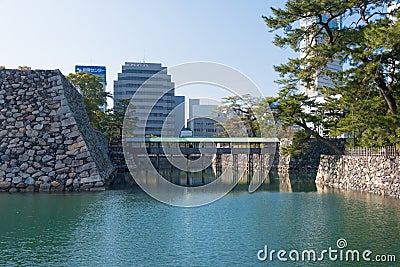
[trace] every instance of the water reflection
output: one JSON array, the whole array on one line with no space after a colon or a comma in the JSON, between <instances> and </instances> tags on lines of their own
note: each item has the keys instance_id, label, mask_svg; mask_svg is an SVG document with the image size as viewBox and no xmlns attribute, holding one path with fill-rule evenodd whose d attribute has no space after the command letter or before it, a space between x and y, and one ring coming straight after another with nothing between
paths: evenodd
<instances>
[{"instance_id":1,"label":"water reflection","mask_svg":"<svg viewBox=\"0 0 400 267\"><path fill-rule=\"evenodd\" d=\"M400 250L400 205L397 199L350 191L332 190L314 191L306 175L291 179L272 173L270 182L252 194L247 193L247 185L239 185L224 198L204 207L188 209L168 206L153 199L137 188L126 191L108 191L101 193L51 194L0 194L0 208L2 212L0 219L0 249L2 253L0 265L5 266L254 266L258 264L256 252L266 244L272 249L311 249L322 250L335 245L338 238L346 238L350 249L369 249L375 253L388 253L397 254ZM302 263L297 265L332 266L375 266L364 262L326 262ZM296 266L293 262L280 263L276 261L263 263L268 265ZM396 266L392 263L378 266Z\"/></svg>"},{"instance_id":2,"label":"water reflection","mask_svg":"<svg viewBox=\"0 0 400 267\"><path fill-rule=\"evenodd\" d=\"M228 182L231 183L238 179L238 185L236 186L236 190L248 190L248 181L252 179L259 181L263 180L264 181L258 190L264 191L285 192L309 192L316 191L315 181L316 173L314 172L293 172L284 174L276 172L270 171L266 178L261 172L256 171L256 172L249 174L246 171L240 180L234 172ZM146 172L145 170L141 169L140 174L145 182L146 185L156 185L159 183L159 179L164 179L176 185L191 187L195 187L205 185L214 182L217 178L215 169L211 166L200 172L189 172L180 170L169 164L163 164L158 170L159 176L154 174L153 169ZM116 186L111 188L129 188L135 185L134 180L128 171L118 174L123 183L116 183Z\"/></svg>"},{"instance_id":3,"label":"water reflection","mask_svg":"<svg viewBox=\"0 0 400 267\"><path fill-rule=\"evenodd\" d=\"M285 174L274 172L270 172L268 178L265 183L261 185L258 191L281 192L287 193L294 192L313 192L317 191L315 184L315 173L295 173ZM247 186L241 185L237 185L235 189L238 190L247 190Z\"/></svg>"}]
</instances>

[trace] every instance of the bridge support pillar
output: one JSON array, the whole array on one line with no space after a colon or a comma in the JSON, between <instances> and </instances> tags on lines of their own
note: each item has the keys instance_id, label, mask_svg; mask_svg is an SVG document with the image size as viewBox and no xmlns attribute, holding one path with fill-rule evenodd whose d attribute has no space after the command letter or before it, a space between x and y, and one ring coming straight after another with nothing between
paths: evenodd
<instances>
[{"instance_id":1,"label":"bridge support pillar","mask_svg":"<svg viewBox=\"0 0 400 267\"><path fill-rule=\"evenodd\" d=\"M156 166L157 166L156 169L158 173L160 170L160 155L161 154L157 153L156 158L157 161Z\"/></svg>"},{"instance_id":2,"label":"bridge support pillar","mask_svg":"<svg viewBox=\"0 0 400 267\"><path fill-rule=\"evenodd\" d=\"M168 164L170 165L170 182L173 182L173 167L174 167L172 163ZM173 156L171 153L171 158L173 161Z\"/></svg>"},{"instance_id":3,"label":"bridge support pillar","mask_svg":"<svg viewBox=\"0 0 400 267\"><path fill-rule=\"evenodd\" d=\"M186 186L190 187L188 186L190 186L190 177L189 175L190 171L189 173L188 163L190 159L190 155L191 154L187 155L187 159L188 159L186 162Z\"/></svg>"},{"instance_id":4,"label":"bridge support pillar","mask_svg":"<svg viewBox=\"0 0 400 267\"><path fill-rule=\"evenodd\" d=\"M259 182L260 181L264 178L264 155L262 154L258 154L259 158L259 180L260 178Z\"/></svg>"},{"instance_id":5,"label":"bridge support pillar","mask_svg":"<svg viewBox=\"0 0 400 267\"><path fill-rule=\"evenodd\" d=\"M239 179L238 174L239 176L238 170L239 172L238 163L238 154L233 154L233 178L235 183L239 182L238 181L238 177Z\"/></svg>"},{"instance_id":6,"label":"bridge support pillar","mask_svg":"<svg viewBox=\"0 0 400 267\"><path fill-rule=\"evenodd\" d=\"M217 177L221 176L222 172L222 155L220 154L216 154L216 171Z\"/></svg>"},{"instance_id":7,"label":"bridge support pillar","mask_svg":"<svg viewBox=\"0 0 400 267\"><path fill-rule=\"evenodd\" d=\"M250 183L250 178L251 180L254 172L253 168L254 166L254 161L253 154L248 154L248 162L247 171L248 169L247 183Z\"/></svg>"},{"instance_id":8,"label":"bridge support pillar","mask_svg":"<svg viewBox=\"0 0 400 267\"><path fill-rule=\"evenodd\" d=\"M202 168L201 173L201 184L204 185L205 185L205 176L204 178L205 172L204 159L205 155L204 155L200 158L202 158L202 161L201 170Z\"/></svg>"}]
</instances>

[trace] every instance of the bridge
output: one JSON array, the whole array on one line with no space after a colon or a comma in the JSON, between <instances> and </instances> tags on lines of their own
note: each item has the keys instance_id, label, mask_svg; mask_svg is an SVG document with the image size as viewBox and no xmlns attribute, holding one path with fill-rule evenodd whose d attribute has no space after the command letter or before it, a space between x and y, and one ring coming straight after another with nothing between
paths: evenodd
<instances>
[{"instance_id":1,"label":"bridge","mask_svg":"<svg viewBox=\"0 0 400 267\"><path fill-rule=\"evenodd\" d=\"M276 138L243 137L160 137L152 137L150 138L126 138L126 142L129 146L129 151L136 153L144 153L157 155L172 153L174 148L179 148L180 153L187 155L212 154L273 154L275 150L276 145L280 141Z\"/></svg>"},{"instance_id":2,"label":"bridge","mask_svg":"<svg viewBox=\"0 0 400 267\"><path fill-rule=\"evenodd\" d=\"M234 174L239 172L239 170L245 170L247 174L247 182L253 179L254 173L258 173L261 179L269 169L273 162L276 144L280 141L276 138L243 137L151 137L149 138L126 138L125 156L132 157L149 157L157 171L163 168L170 168L171 174L173 169L172 163L167 166L162 162L168 162L165 158L173 161L176 157L186 158L186 167L195 161L202 157L200 166L212 166L218 177L230 163L233 168ZM122 147L109 147L113 157L121 157L123 153ZM201 179L204 180L204 172L202 169L201 174ZM187 181L189 181L190 172L187 172Z\"/></svg>"}]
</instances>

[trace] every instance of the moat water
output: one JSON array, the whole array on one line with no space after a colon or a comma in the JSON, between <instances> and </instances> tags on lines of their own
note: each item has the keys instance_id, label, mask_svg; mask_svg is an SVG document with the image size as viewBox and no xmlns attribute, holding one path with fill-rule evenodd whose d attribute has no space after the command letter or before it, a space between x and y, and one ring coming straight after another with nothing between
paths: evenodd
<instances>
[{"instance_id":1,"label":"moat water","mask_svg":"<svg viewBox=\"0 0 400 267\"><path fill-rule=\"evenodd\" d=\"M214 203L199 208L177 208L160 203L136 188L128 190L113 190L100 193L26 194L0 194L0 266L258 266L396 266L400 260L400 200L361 193L325 190L318 191L312 182L290 182L286 180L271 179L271 184L264 186L254 193L248 193L245 186L236 189ZM257 254L267 246L269 254L271 250L301 251L314 249L319 257L322 250L337 249L338 239L345 239L347 245L341 251L352 250L371 250L370 262L361 261L330 260L326 254L322 261L303 261L295 262L289 258L287 262L280 261L275 253L264 261L258 259ZM395 255L397 262L383 263L373 262L375 255ZM264 257L264 252L258 255Z\"/></svg>"}]
</instances>

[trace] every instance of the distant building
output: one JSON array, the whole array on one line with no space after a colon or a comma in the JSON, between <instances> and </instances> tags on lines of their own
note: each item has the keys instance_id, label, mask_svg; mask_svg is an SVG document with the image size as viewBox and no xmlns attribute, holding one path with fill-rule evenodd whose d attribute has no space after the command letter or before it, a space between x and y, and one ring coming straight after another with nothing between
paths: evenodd
<instances>
[{"instance_id":1,"label":"distant building","mask_svg":"<svg viewBox=\"0 0 400 267\"><path fill-rule=\"evenodd\" d=\"M185 128L185 96L175 96L175 105L174 109L175 121L175 136L179 136L181 132L182 129Z\"/></svg>"},{"instance_id":2,"label":"distant building","mask_svg":"<svg viewBox=\"0 0 400 267\"><path fill-rule=\"evenodd\" d=\"M304 93L309 97L314 99L317 103L321 103L325 102L325 95L321 94L320 89L324 87L333 87L334 85L333 81L328 76L315 73L314 78L314 85L311 87L307 87L301 84L300 85L300 92ZM334 72L339 72L343 70L343 66L338 58L333 58L331 62L328 62L326 66L325 65L326 70ZM317 38L313 40L309 39L305 39L301 40L300 45L301 50L325 41L321 38ZM313 23L315 23L318 18L309 18L305 19L300 19L300 27L304 28L308 27ZM329 22L330 28L335 29L339 29L342 27L340 21L334 19ZM323 137L324 134L324 130L321 126L320 128L316 129ZM326 22L330 16L326 15L322 16L322 20ZM300 58L304 58L306 55L302 50L300 53ZM312 110L304 108L304 112L308 113L312 112ZM310 127L313 127L313 123L310 122L306 124Z\"/></svg>"},{"instance_id":3,"label":"distant building","mask_svg":"<svg viewBox=\"0 0 400 267\"><path fill-rule=\"evenodd\" d=\"M321 88L325 86L330 87L334 86L334 85L330 78L324 75L319 75L315 75L314 87L310 88L306 88L304 85L300 85L300 91L305 93L309 97L315 97L320 96L319 88ZM326 65L326 69L330 71L343 71L343 66L339 59L335 58ZM318 39L313 41L309 39L303 39L300 44L300 48L303 49L309 46L315 45L317 41L318 43L323 41ZM300 19L300 27L304 28L309 26L315 22L316 18L309 18L305 19ZM341 23L335 19L330 22L329 26L332 28L336 28L341 29ZM300 57L302 58L306 56L305 52L300 52ZM321 18L326 21L330 17L324 16Z\"/></svg>"},{"instance_id":4,"label":"distant building","mask_svg":"<svg viewBox=\"0 0 400 267\"><path fill-rule=\"evenodd\" d=\"M388 14L389 13L393 12L400 8L400 2L399 0L397 1L392 1L388 7L387 10ZM388 17L390 21L394 24L397 22L397 18L394 16L393 15L389 15ZM389 73L392 73L393 71L394 70L395 72L395 73L399 71L397 70L390 68L389 69ZM391 83L392 79L390 76L388 79L389 83L390 81ZM396 65L400 62L398 61L397 60L395 65Z\"/></svg>"},{"instance_id":5,"label":"distant building","mask_svg":"<svg viewBox=\"0 0 400 267\"><path fill-rule=\"evenodd\" d=\"M212 113L218 106L219 103L216 101L212 101L204 99L189 99L189 111L188 126L192 131L194 136L201 136L205 137L214 136L221 131L221 127L216 126L217 120L215 119L216 115Z\"/></svg>"},{"instance_id":6,"label":"distant building","mask_svg":"<svg viewBox=\"0 0 400 267\"><path fill-rule=\"evenodd\" d=\"M400 8L400 1L392 1L388 7L387 12L392 12L397 9ZM389 19L395 23L397 20L394 16L390 15L392 16L389 16Z\"/></svg>"},{"instance_id":7,"label":"distant building","mask_svg":"<svg viewBox=\"0 0 400 267\"><path fill-rule=\"evenodd\" d=\"M106 77L106 67L104 66L90 66L76 65L75 68L75 73L84 72L86 73L90 73L98 77L99 77L99 81L102 83L104 93L106 90L106 84L107 86ZM107 99L104 100L104 105L100 107L104 112L107 108Z\"/></svg>"},{"instance_id":8,"label":"distant building","mask_svg":"<svg viewBox=\"0 0 400 267\"><path fill-rule=\"evenodd\" d=\"M122 72L118 74L118 78L114 83L114 106L118 105L118 101L124 99L130 99L135 95L134 101L135 109L135 114L138 119L133 135L139 135L145 131L145 135L161 136L164 123L168 117L168 120L163 131L163 136L176 136L174 116L170 114L175 107L174 84L171 80L171 76L167 72L167 68L158 63L126 62L122 67ZM141 89L140 93L135 94L140 87ZM145 83L152 76L151 82Z\"/></svg>"}]
</instances>

